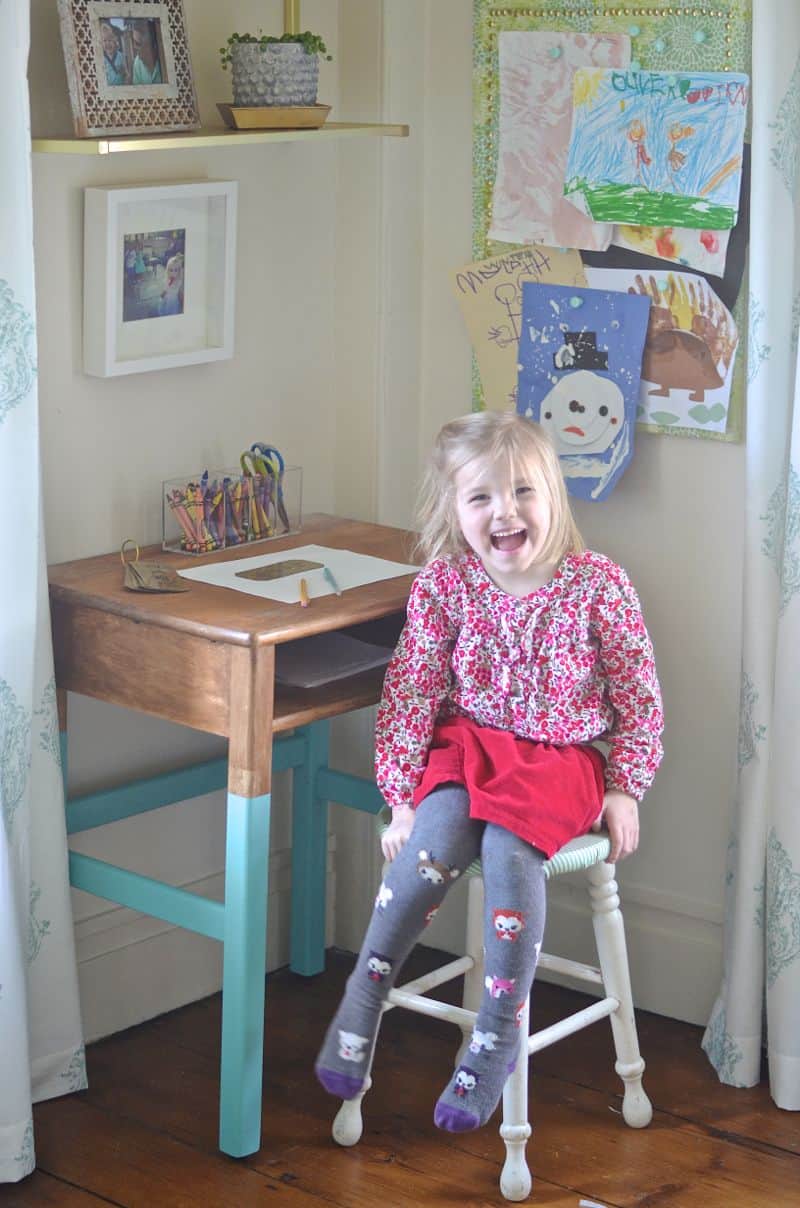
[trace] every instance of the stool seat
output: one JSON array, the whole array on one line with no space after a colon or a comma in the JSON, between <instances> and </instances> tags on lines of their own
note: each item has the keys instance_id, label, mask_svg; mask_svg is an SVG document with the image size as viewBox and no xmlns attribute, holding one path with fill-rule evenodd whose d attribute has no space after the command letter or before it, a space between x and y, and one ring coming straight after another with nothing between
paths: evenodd
<instances>
[{"instance_id":1,"label":"stool seat","mask_svg":"<svg viewBox=\"0 0 800 1208\"><path fill-rule=\"evenodd\" d=\"M580 836L567 843L548 860L543 865L546 879L551 879L559 875L585 870L602 861L606 860L611 850L610 840L606 834L599 833Z\"/></svg>"},{"instance_id":2,"label":"stool seat","mask_svg":"<svg viewBox=\"0 0 800 1208\"><path fill-rule=\"evenodd\" d=\"M608 857L611 845L608 836L603 833L593 833L576 837L561 848L543 864L545 878L549 880L558 875L585 870ZM481 876L481 859L475 859L461 874L465 877ZM390 820L388 811L382 810L379 816L378 830L381 838L388 828Z\"/></svg>"},{"instance_id":3,"label":"stool seat","mask_svg":"<svg viewBox=\"0 0 800 1208\"><path fill-rule=\"evenodd\" d=\"M606 863L611 848L607 834L594 833L574 838L543 864L547 880L566 873L586 871L599 966L591 966L541 951L536 971L549 970L582 982L601 995L596 1002L528 1036L527 1056L606 1017L610 1020L617 1058L614 1068L624 1083L622 1114L626 1124L634 1128L646 1127L652 1118L652 1107L641 1083L645 1065L640 1055L634 1014L624 930L614 866ZM469 879L465 954L413 981L390 990L383 1011L399 1007L452 1022L462 1030L462 1041L456 1057L456 1066L471 1037L483 990L483 888L480 860L475 860L461 874ZM503 1119L499 1130L507 1151L499 1184L503 1197L514 1202L526 1199L533 1183L524 1151L532 1130L528 1117L528 1061L519 1059L503 1090ZM361 1095L343 1102L333 1123L333 1137L340 1145L355 1145L364 1131L361 1104L372 1083L368 1073ZM429 991L463 974L465 981L461 1008L429 997ZM522 1010L521 1027L529 1033L529 1000ZM379 819L379 831L384 832L389 821L384 813Z\"/></svg>"}]
</instances>

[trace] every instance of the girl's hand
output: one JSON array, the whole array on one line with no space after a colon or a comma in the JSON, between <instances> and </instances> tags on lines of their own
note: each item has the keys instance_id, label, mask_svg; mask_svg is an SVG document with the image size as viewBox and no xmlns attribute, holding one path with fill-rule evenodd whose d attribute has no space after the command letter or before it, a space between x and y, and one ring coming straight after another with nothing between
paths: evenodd
<instances>
[{"instance_id":1,"label":"girl's hand","mask_svg":"<svg viewBox=\"0 0 800 1208\"><path fill-rule=\"evenodd\" d=\"M606 862L612 864L627 857L637 849L639 840L639 826L638 803L634 798L618 790L611 789L605 793L602 819L608 830L611 843L611 850Z\"/></svg>"},{"instance_id":2,"label":"girl's hand","mask_svg":"<svg viewBox=\"0 0 800 1208\"><path fill-rule=\"evenodd\" d=\"M408 840L414 824L415 812L411 807L403 806L393 809L391 822L381 839L381 846L384 857L391 863Z\"/></svg>"}]
</instances>

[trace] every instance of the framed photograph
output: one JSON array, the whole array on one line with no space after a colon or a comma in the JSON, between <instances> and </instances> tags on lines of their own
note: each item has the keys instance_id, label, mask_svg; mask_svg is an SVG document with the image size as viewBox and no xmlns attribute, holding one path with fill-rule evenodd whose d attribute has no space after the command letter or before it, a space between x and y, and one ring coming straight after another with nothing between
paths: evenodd
<instances>
[{"instance_id":1,"label":"framed photograph","mask_svg":"<svg viewBox=\"0 0 800 1208\"><path fill-rule=\"evenodd\" d=\"M149 186L85 188L84 193L84 310L83 341L85 373L105 377L228 359L233 355L237 182L231 181L202 181Z\"/></svg>"},{"instance_id":2,"label":"framed photograph","mask_svg":"<svg viewBox=\"0 0 800 1208\"><path fill-rule=\"evenodd\" d=\"M82 137L190 130L200 127L184 18L183 0L57 0L75 134Z\"/></svg>"}]
</instances>

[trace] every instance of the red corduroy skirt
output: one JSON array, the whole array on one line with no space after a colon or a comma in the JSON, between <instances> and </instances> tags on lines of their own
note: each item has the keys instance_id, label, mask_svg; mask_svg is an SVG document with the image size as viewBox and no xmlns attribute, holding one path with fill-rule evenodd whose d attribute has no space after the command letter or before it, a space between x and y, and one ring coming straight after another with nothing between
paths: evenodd
<instances>
[{"instance_id":1,"label":"red corduroy skirt","mask_svg":"<svg viewBox=\"0 0 800 1208\"><path fill-rule=\"evenodd\" d=\"M415 807L436 788L445 783L463 783L470 797L470 817L503 826L545 853L548 858L570 840L587 832L601 814L604 792L604 756L593 747L581 744L561 746L519 738L511 732L483 727L460 715L436 726L425 772L414 794Z\"/></svg>"}]
</instances>

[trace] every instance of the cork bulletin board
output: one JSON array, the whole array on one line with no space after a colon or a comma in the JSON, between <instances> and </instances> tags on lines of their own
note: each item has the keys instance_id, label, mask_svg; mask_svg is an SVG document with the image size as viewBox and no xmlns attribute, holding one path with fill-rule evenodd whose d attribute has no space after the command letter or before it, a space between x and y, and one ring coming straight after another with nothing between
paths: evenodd
<instances>
[{"instance_id":1,"label":"cork bulletin board","mask_svg":"<svg viewBox=\"0 0 800 1208\"><path fill-rule=\"evenodd\" d=\"M607 7L590 6L580 0L566 0L550 5L498 4L492 0L473 0L473 257L476 261L517 250L524 245L491 239L493 193L498 166L499 71L498 62L498 35L507 31L534 31L566 34L625 35L630 39L630 64L627 70L643 78L649 73L731 72L749 74L751 65L751 0L722 0L718 3L681 6L654 4ZM639 422L637 426L645 431L737 442L743 438L744 392L746 375L747 281L746 268L731 312L738 328L739 342L730 383L730 396L723 430L681 426L671 415L665 423ZM681 270L680 264L666 262L647 279L653 291L662 286L671 270ZM479 409L485 405L477 362L473 359L474 406ZM583 259L602 270L607 252L600 250ZM747 216L745 212L739 231L739 255L743 261ZM749 144L749 110L744 140ZM619 264L618 248L609 263ZM742 195L749 184L743 174Z\"/></svg>"}]
</instances>

